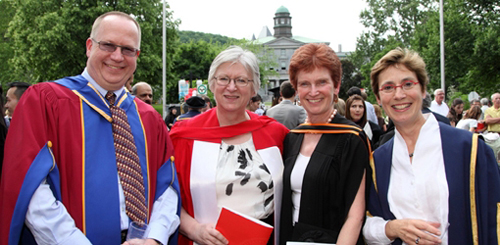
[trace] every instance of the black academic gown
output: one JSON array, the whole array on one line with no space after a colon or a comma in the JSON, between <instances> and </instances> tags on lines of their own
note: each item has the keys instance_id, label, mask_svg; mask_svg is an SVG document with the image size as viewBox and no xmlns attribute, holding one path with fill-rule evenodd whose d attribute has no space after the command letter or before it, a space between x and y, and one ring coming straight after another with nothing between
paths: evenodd
<instances>
[{"instance_id":1,"label":"black academic gown","mask_svg":"<svg viewBox=\"0 0 500 245\"><path fill-rule=\"evenodd\" d=\"M341 116L337 115L328 126L311 126L307 124L303 124L289 133L285 139L283 157L285 166L283 180L283 195L280 226L280 244L286 244L286 241L297 240L335 243L359 188L365 169L369 177L370 147L366 135L357 125ZM324 130L320 140L308 163L303 179L299 218L299 224L292 226L293 207L292 200L292 192L290 182L290 175L298 155L306 131L311 128L318 130ZM360 230L357 244L364 244ZM309 230L308 234L300 233L299 230Z\"/></svg>"}]
</instances>

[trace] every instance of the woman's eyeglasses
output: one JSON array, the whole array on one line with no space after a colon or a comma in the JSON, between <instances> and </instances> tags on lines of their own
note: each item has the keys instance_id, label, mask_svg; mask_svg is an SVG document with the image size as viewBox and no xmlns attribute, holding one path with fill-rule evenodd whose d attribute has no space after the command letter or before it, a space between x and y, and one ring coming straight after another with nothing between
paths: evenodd
<instances>
[{"instance_id":1,"label":"woman's eyeglasses","mask_svg":"<svg viewBox=\"0 0 500 245\"><path fill-rule=\"evenodd\" d=\"M221 76L219 77L214 77L216 80L218 85L225 86L226 86L232 81L234 81L235 85L239 87L243 87L248 85L251 82L253 82L253 80L251 80L244 78L240 77L236 78L230 78L226 76Z\"/></svg>"},{"instance_id":2,"label":"woman's eyeglasses","mask_svg":"<svg viewBox=\"0 0 500 245\"><path fill-rule=\"evenodd\" d=\"M393 93L395 92L396 88L400 87L402 89L406 91L410 90L416 85L420 83L418 81L406 80L402 83L403 84L397 85L390 83L385 84L379 88L380 91L388 94Z\"/></svg>"}]
</instances>

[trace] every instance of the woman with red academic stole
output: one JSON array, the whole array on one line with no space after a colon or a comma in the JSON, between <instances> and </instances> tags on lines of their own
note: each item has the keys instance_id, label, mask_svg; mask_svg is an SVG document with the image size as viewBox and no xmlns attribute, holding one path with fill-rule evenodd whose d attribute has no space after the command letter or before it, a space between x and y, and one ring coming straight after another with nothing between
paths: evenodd
<instances>
[{"instance_id":1,"label":"woman with red academic stole","mask_svg":"<svg viewBox=\"0 0 500 245\"><path fill-rule=\"evenodd\" d=\"M291 59L289 69L290 81L296 90L307 115L305 123L290 131L285 139L283 156L285 167L283 175L283 196L280 223L280 235L279 244L284 244L288 241L314 242L344 244L364 244L361 234L361 230L365 215L365 199L366 179L371 151L369 141L360 127L336 113L334 106L340 87L342 70L340 60L331 48L323 44L306 44L295 51Z\"/></svg>"},{"instance_id":2,"label":"woman with red academic stole","mask_svg":"<svg viewBox=\"0 0 500 245\"><path fill-rule=\"evenodd\" d=\"M189 244L193 242L200 244L228 244L227 240L215 227L222 206L226 206L239 212L273 225L277 228L281 195L283 163L281 155L283 140L289 129L273 119L250 112L245 108L252 97L256 95L260 85L258 60L254 54L237 46L232 46L219 54L210 67L208 80L210 89L213 93L218 106L190 120L177 122L170 133L175 149L175 161L181 187L182 206L180 232L180 244ZM273 244L273 237L268 242Z\"/></svg>"}]
</instances>

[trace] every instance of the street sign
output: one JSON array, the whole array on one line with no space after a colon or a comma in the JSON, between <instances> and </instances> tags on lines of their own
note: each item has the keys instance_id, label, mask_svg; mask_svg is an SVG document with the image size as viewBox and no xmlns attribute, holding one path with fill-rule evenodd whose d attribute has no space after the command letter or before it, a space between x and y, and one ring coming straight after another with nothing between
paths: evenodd
<instances>
[{"instance_id":1,"label":"street sign","mask_svg":"<svg viewBox=\"0 0 500 245\"><path fill-rule=\"evenodd\" d=\"M201 85L198 85L197 89L197 93L200 95L206 95L207 93L207 85L203 84L199 84Z\"/></svg>"}]
</instances>

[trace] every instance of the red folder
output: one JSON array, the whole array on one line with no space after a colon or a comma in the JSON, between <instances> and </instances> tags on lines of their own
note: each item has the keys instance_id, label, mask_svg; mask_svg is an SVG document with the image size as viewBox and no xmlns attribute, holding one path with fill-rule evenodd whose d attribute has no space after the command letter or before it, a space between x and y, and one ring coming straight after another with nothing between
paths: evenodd
<instances>
[{"instance_id":1,"label":"red folder","mask_svg":"<svg viewBox=\"0 0 500 245\"><path fill-rule=\"evenodd\" d=\"M270 225L259 220L245 215L225 207L223 207L216 225L216 229L228 240L230 245L257 245L261 244L266 245L273 230L273 226Z\"/></svg>"}]
</instances>

